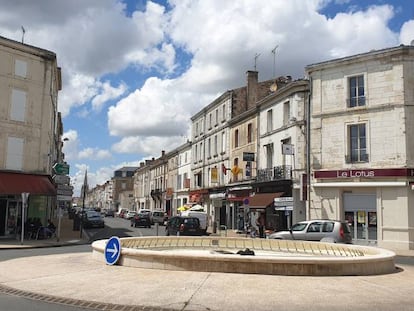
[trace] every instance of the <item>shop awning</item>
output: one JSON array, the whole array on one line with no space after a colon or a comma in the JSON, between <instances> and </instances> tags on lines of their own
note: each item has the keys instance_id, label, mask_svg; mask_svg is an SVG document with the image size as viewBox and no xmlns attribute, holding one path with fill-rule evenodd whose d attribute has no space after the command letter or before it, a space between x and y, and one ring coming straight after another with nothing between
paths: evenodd
<instances>
[{"instance_id":1,"label":"shop awning","mask_svg":"<svg viewBox=\"0 0 414 311\"><path fill-rule=\"evenodd\" d=\"M249 197L249 208L265 208L270 205L274 205L274 199L282 196L284 192L279 192L277 193L258 193L251 197Z\"/></svg>"},{"instance_id":2,"label":"shop awning","mask_svg":"<svg viewBox=\"0 0 414 311\"><path fill-rule=\"evenodd\" d=\"M56 189L49 176L45 175L28 174L24 173L6 172L0 172L0 195L19 195L24 192L28 192L32 195L37 195L56 196Z\"/></svg>"}]
</instances>

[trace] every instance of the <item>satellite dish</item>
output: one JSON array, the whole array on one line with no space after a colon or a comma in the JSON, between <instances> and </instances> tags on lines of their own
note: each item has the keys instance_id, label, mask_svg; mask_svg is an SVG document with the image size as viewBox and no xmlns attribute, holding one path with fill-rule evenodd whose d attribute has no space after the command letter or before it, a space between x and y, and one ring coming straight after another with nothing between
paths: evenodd
<instances>
[{"instance_id":1,"label":"satellite dish","mask_svg":"<svg viewBox=\"0 0 414 311\"><path fill-rule=\"evenodd\" d=\"M270 87L270 89L272 92L276 92L277 88L277 84L275 83L273 83Z\"/></svg>"}]
</instances>

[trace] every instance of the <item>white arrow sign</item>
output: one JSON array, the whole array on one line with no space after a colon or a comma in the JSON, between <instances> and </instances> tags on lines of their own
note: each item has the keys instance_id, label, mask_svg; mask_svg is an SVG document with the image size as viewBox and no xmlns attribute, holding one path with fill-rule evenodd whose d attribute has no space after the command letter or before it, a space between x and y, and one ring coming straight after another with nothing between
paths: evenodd
<instances>
[{"instance_id":1,"label":"white arrow sign","mask_svg":"<svg viewBox=\"0 0 414 311\"><path fill-rule=\"evenodd\" d=\"M117 255L118 251L116 244L112 245L114 246L113 250L112 248L107 248L107 251L111 253L112 253L111 259L112 258L113 258Z\"/></svg>"}]
</instances>

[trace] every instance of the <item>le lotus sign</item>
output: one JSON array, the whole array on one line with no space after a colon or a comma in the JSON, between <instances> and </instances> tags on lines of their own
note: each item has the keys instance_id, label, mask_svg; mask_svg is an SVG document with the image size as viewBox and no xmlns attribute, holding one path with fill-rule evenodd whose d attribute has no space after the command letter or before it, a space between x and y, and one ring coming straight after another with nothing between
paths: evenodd
<instances>
[{"instance_id":1,"label":"le lotus sign","mask_svg":"<svg viewBox=\"0 0 414 311\"><path fill-rule=\"evenodd\" d=\"M414 168L398 168L394 169L371 169L343 170L321 171L314 171L314 178L319 179L327 179L331 178L338 179L361 178L391 177L414 177Z\"/></svg>"}]
</instances>

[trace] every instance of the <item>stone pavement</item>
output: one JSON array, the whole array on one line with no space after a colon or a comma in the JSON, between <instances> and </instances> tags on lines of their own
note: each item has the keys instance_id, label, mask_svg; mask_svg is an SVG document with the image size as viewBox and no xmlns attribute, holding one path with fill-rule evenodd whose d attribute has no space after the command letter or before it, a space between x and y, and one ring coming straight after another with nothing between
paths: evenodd
<instances>
[{"instance_id":1,"label":"stone pavement","mask_svg":"<svg viewBox=\"0 0 414 311\"><path fill-rule=\"evenodd\" d=\"M414 266L410 264L397 266L394 274L374 276L322 277L306 277L248 274L219 273L146 269L117 266L109 266L93 258L92 253L70 253L45 256L23 257L0 262L0 293L15 295L32 299L96 310L167 310L198 311L288 310L324 311L331 310L399 310L403 311L414 310ZM1 248L39 247L64 245L88 242L86 237L80 239L80 231L72 231L72 220L63 217L60 242L55 240L24 241L23 246L17 241L0 241ZM414 250L398 253L407 256L414 256ZM227 235L231 236L234 232L228 230ZM224 235L224 231L215 234Z\"/></svg>"},{"instance_id":2,"label":"stone pavement","mask_svg":"<svg viewBox=\"0 0 414 311\"><path fill-rule=\"evenodd\" d=\"M73 220L69 219L67 215L66 215L61 218L60 234L60 238L54 237L47 239L35 240L37 239L24 239L22 244L21 241L21 237L19 236L15 238L0 238L0 249L30 248L39 247L47 247L68 245L79 244L84 244L89 242L89 239L85 231L82 231L82 238L79 231L73 231ZM54 220L55 226L58 227L58 219Z\"/></svg>"}]
</instances>

